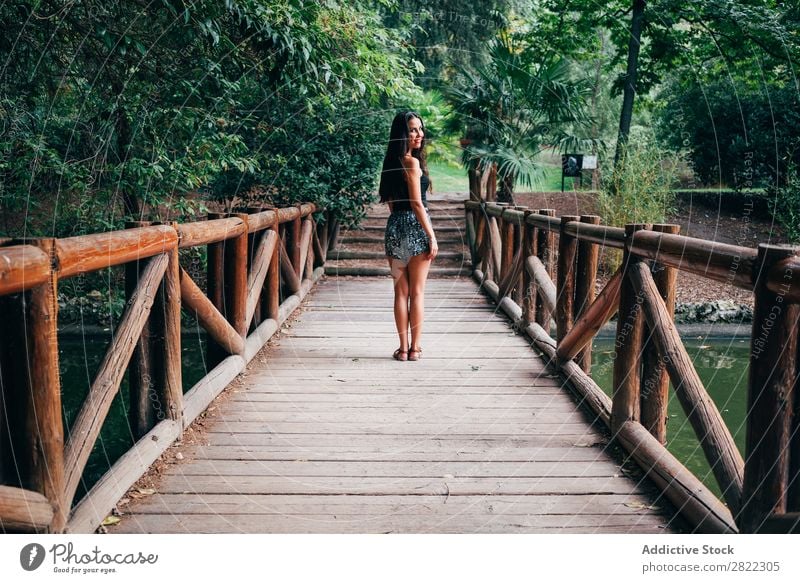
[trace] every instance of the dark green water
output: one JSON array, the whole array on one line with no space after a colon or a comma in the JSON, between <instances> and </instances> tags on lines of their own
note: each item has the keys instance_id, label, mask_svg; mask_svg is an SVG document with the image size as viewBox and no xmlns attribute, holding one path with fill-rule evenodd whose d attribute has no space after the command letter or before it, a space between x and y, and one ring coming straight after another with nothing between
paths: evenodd
<instances>
[{"instance_id":1,"label":"dark green water","mask_svg":"<svg viewBox=\"0 0 800 583\"><path fill-rule=\"evenodd\" d=\"M749 355L749 338L728 338L724 339L685 339L684 343L697 371L703 382L709 395L717 406L740 451L744 454L746 428L745 422L747 382ZM668 406L667 449L719 496L720 491L691 425L671 387ZM611 360L614 339L602 339L595 342L592 377L607 394L611 394L613 367Z\"/></svg>"},{"instance_id":2,"label":"dark green water","mask_svg":"<svg viewBox=\"0 0 800 583\"><path fill-rule=\"evenodd\" d=\"M111 339L111 335L76 335L70 334L59 337L59 355L62 391L62 404L65 427L68 432L79 412ZM119 391L114 399L99 436L90 456L74 501L78 502L88 491L135 442L129 427L128 418L129 384L126 374ZM183 385L184 393L207 373L203 357L205 353L204 338L198 334L183 334L182 341Z\"/></svg>"}]
</instances>

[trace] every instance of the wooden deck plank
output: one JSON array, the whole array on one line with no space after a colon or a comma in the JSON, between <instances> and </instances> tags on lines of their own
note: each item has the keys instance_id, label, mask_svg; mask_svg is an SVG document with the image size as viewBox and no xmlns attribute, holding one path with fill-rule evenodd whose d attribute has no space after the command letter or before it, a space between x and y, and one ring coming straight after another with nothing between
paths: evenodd
<instances>
[{"instance_id":1,"label":"wooden deck plank","mask_svg":"<svg viewBox=\"0 0 800 583\"><path fill-rule=\"evenodd\" d=\"M577 515L573 516L523 515L474 516L466 515L443 517L439 519L402 515L355 518L339 518L335 515L312 516L308 515L280 516L272 517L211 514L207 515L141 514L123 522L114 532L132 532L197 533L202 534L267 532L276 534L305 533L339 534L368 533L423 533L456 534L467 532L478 534L509 533L547 534L560 533L637 533L656 534L665 532L664 522L648 515L637 516Z\"/></svg>"},{"instance_id":2,"label":"wooden deck plank","mask_svg":"<svg viewBox=\"0 0 800 583\"><path fill-rule=\"evenodd\" d=\"M480 447L465 445L443 452L431 451L430 448L409 446L399 450L389 450L375 446L346 446L346 444L308 447L304 450L300 447L276 446L209 445L192 447L185 455L190 459L220 460L309 461L358 461L383 460L427 462L456 461L498 461L507 462L530 461L542 462L555 461L588 461L607 460L608 456L603 450L595 448L563 447L544 447L516 448Z\"/></svg>"},{"instance_id":3,"label":"wooden deck plank","mask_svg":"<svg viewBox=\"0 0 800 583\"><path fill-rule=\"evenodd\" d=\"M668 508L649 482L627 476L607 439L564 389L562 379L550 374L527 341L509 328L507 320L485 301L472 280L430 280L426 293L425 351L420 362L396 362L390 356L397 342L391 310L391 278L325 279L309 295L302 308L223 397L199 419L200 439L180 447L181 459L166 458L152 495L134 497L121 508L122 520L111 532L275 533L470 532L627 532L656 533L671 529Z\"/></svg>"},{"instance_id":4,"label":"wooden deck plank","mask_svg":"<svg viewBox=\"0 0 800 583\"><path fill-rule=\"evenodd\" d=\"M363 477L359 476L345 477L317 476L300 477L294 476L200 476L181 474L165 474L161 479L162 485L158 491L163 493L246 494L261 494L266 493L304 495L339 494L385 495L424 494L441 496L512 494L518 495L565 494L634 494L639 492L637 483L622 476L602 477L461 477Z\"/></svg>"},{"instance_id":5,"label":"wooden deck plank","mask_svg":"<svg viewBox=\"0 0 800 583\"><path fill-rule=\"evenodd\" d=\"M445 504L441 496L362 496L342 495L301 497L280 495L209 494L205 495L183 494L164 494L143 498L137 505L137 512L144 514L208 514L212 512L227 515L243 514L276 515L312 515L333 514L339 516L363 516L400 514L422 516L445 516L455 511L477 515L509 514L522 515L532 514L545 515L625 515L638 516L659 508L649 503L646 497L637 494L596 496L591 495L493 496L450 496Z\"/></svg>"}]
</instances>

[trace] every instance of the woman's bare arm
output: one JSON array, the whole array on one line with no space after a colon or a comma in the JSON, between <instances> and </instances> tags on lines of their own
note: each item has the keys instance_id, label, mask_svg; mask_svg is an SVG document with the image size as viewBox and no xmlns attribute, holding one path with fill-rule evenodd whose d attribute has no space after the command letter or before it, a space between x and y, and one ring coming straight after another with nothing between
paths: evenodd
<instances>
[{"instance_id":1,"label":"woman's bare arm","mask_svg":"<svg viewBox=\"0 0 800 583\"><path fill-rule=\"evenodd\" d=\"M411 208L429 239L431 246L431 252L434 257L438 251L438 246L430 219L422 202L421 196L420 181L422 173L418 160L412 156L406 155L402 160L409 198L409 203Z\"/></svg>"}]
</instances>

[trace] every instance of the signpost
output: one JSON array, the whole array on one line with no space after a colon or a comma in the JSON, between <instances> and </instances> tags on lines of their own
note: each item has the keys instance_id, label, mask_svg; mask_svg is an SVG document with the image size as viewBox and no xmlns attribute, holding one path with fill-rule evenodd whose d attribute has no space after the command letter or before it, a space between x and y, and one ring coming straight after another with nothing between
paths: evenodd
<instances>
[{"instance_id":1,"label":"signpost","mask_svg":"<svg viewBox=\"0 0 800 583\"><path fill-rule=\"evenodd\" d=\"M562 178L561 189L564 193L565 177L577 178L580 186L582 184L582 170L595 170L597 167L597 155L571 154L564 154L562 157Z\"/></svg>"}]
</instances>

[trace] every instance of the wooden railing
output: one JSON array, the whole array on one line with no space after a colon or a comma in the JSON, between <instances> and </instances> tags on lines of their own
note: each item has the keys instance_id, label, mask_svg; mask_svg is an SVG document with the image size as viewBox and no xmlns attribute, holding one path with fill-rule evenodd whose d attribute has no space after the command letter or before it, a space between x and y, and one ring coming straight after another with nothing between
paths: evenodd
<instances>
[{"instance_id":1,"label":"wooden railing","mask_svg":"<svg viewBox=\"0 0 800 583\"><path fill-rule=\"evenodd\" d=\"M0 451L0 523L4 531L62 532L93 532L128 489L250 361L294 309L324 271L325 254L336 229L328 229L329 220L318 229L313 218L314 204L260 212L212 216L206 221L187 224L134 224L127 230L62 239L0 240ZM71 427L63 427L58 355L58 284L63 279L126 263L127 305L87 395ZM75 506L73 500L90 455L127 368L131 367L131 427L137 441ZM208 333L210 372L184 394L181 361L181 309L191 313ZM207 245L207 292L203 292L180 264L180 249ZM154 392L162 406L161 415L154 415L150 403Z\"/></svg>"},{"instance_id":2,"label":"wooden railing","mask_svg":"<svg viewBox=\"0 0 800 583\"><path fill-rule=\"evenodd\" d=\"M495 301L533 341L554 368L565 375L581 399L587 403L619 443L699 532L798 532L800 526L800 397L796 388L800 371L798 360L798 324L800 320L800 259L797 248L761 244L757 250L678 235L678 225L627 225L624 229L600 225L598 216L555 216L552 210L535 210L470 200L465 202L466 232L476 278ZM747 403L746 455L743 459L713 400L708 396L673 323L676 275L679 269L754 292L755 303ZM665 448L668 392L670 380L716 478L724 503ZM608 397L591 378L593 336L617 313L618 317L613 362L613 397ZM595 297L599 248L621 249L622 265ZM555 323L555 339L550 334L552 319Z\"/></svg>"}]
</instances>

